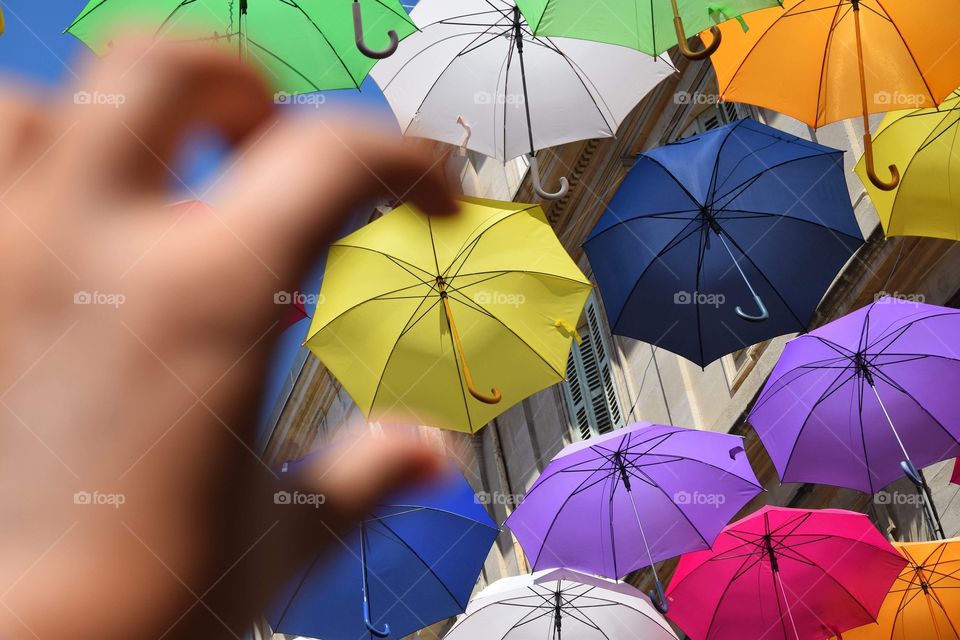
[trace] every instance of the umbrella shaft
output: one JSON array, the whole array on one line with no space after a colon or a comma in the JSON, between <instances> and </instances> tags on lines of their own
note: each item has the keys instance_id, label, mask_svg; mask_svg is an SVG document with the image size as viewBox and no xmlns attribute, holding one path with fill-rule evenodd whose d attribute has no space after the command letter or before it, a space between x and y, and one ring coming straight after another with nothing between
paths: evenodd
<instances>
[{"instance_id":1,"label":"umbrella shaft","mask_svg":"<svg viewBox=\"0 0 960 640\"><path fill-rule=\"evenodd\" d=\"M786 609L787 615L791 625L794 636L797 640L800 640L800 636L797 629L787 597L783 583L782 577L780 574L779 570L774 570L773 573L774 581L778 586Z\"/></svg>"},{"instance_id":2,"label":"umbrella shaft","mask_svg":"<svg viewBox=\"0 0 960 640\"><path fill-rule=\"evenodd\" d=\"M519 60L521 73L521 80L523 92L523 102L525 111L531 155L535 155L535 148L532 130L532 120L528 96L528 92L523 51L523 37L520 19L520 10L515 5L514 10L514 27L515 43Z\"/></svg>"},{"instance_id":3,"label":"umbrella shaft","mask_svg":"<svg viewBox=\"0 0 960 640\"><path fill-rule=\"evenodd\" d=\"M652 554L647 542L639 513L633 495L632 490L628 489L627 491L630 503L633 509L643 544L647 553L650 566L654 575L655 579L659 582L657 571Z\"/></svg>"},{"instance_id":4,"label":"umbrella shaft","mask_svg":"<svg viewBox=\"0 0 960 640\"><path fill-rule=\"evenodd\" d=\"M905 458L911 465L913 464L891 418L882 400L877 388L871 378L868 383L873 391L887 421Z\"/></svg>"},{"instance_id":5,"label":"umbrella shaft","mask_svg":"<svg viewBox=\"0 0 960 640\"><path fill-rule=\"evenodd\" d=\"M740 266L729 245L723 235L722 231L718 230L715 232L731 258L733 263L752 295L756 298L757 294L745 273Z\"/></svg>"}]
</instances>

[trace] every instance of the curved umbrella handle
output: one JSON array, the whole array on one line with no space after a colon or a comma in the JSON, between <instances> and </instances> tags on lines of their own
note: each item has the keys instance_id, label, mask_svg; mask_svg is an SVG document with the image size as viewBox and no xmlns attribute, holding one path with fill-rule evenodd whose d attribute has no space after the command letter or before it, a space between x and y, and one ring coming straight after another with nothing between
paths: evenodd
<instances>
[{"instance_id":1,"label":"curved umbrella handle","mask_svg":"<svg viewBox=\"0 0 960 640\"><path fill-rule=\"evenodd\" d=\"M907 460L900 461L900 466L907 478L919 488L923 488L925 484L921 476L919 471L911 461Z\"/></svg>"},{"instance_id":2,"label":"curved umbrella handle","mask_svg":"<svg viewBox=\"0 0 960 640\"><path fill-rule=\"evenodd\" d=\"M889 165L889 170L892 178L888 181L881 179L876 172L873 150L872 137L868 129L863 138L864 144L864 155L866 172L871 182L879 189L883 191L894 191L899 185L901 177L898 167L893 164Z\"/></svg>"},{"instance_id":3,"label":"curved umbrella handle","mask_svg":"<svg viewBox=\"0 0 960 640\"><path fill-rule=\"evenodd\" d=\"M466 154L469 142L472 136L472 127L467 122L465 118L462 115L457 118L457 124L463 128L465 132L464 138L459 147L458 152L459 156L465 156Z\"/></svg>"},{"instance_id":4,"label":"curved umbrella handle","mask_svg":"<svg viewBox=\"0 0 960 640\"><path fill-rule=\"evenodd\" d=\"M759 309L760 313L757 315L753 315L746 313L739 305L735 309L736 314L745 320L752 322L762 322L767 320L770 316L766 307L759 295L754 294L754 299Z\"/></svg>"},{"instance_id":5,"label":"curved umbrella handle","mask_svg":"<svg viewBox=\"0 0 960 640\"><path fill-rule=\"evenodd\" d=\"M471 395L479 401L488 404L498 404L502 399L502 393L496 388L491 388L491 395L487 396L475 387L471 372L467 363L462 343L454 320L452 311L445 285L441 285L440 291L446 314L456 349L460 357L461 367L466 385Z\"/></svg>"},{"instance_id":6,"label":"curved umbrella handle","mask_svg":"<svg viewBox=\"0 0 960 640\"><path fill-rule=\"evenodd\" d=\"M393 55L396 51L399 44L399 39L396 31L391 29L387 32L390 42L386 49L379 51L370 49L366 44L364 38L362 18L362 9L359 0L354 0L352 9L356 46L364 55L372 59L384 59Z\"/></svg>"},{"instance_id":7,"label":"curved umbrella handle","mask_svg":"<svg viewBox=\"0 0 960 640\"><path fill-rule=\"evenodd\" d=\"M660 613L664 615L668 612L669 607L662 584L658 578L655 581L656 591L650 590L647 594L656 610Z\"/></svg>"},{"instance_id":8,"label":"curved umbrella handle","mask_svg":"<svg viewBox=\"0 0 960 640\"><path fill-rule=\"evenodd\" d=\"M365 625L370 633L379 638L387 638L390 634L390 628L389 624L384 624L382 629L375 626L372 622L368 600L364 599L363 606L363 614Z\"/></svg>"},{"instance_id":9,"label":"curved umbrella handle","mask_svg":"<svg viewBox=\"0 0 960 640\"><path fill-rule=\"evenodd\" d=\"M531 175L534 191L542 198L548 200L558 200L563 198L569 191L569 180L565 177L560 177L560 183L561 187L559 191L553 193L545 191L542 186L538 162L535 155L531 154L529 156Z\"/></svg>"},{"instance_id":10,"label":"curved umbrella handle","mask_svg":"<svg viewBox=\"0 0 960 640\"><path fill-rule=\"evenodd\" d=\"M711 56L720 46L722 39L722 33L718 26L712 26L710 30L713 38L712 42L703 49L699 51L694 51L690 49L682 19L679 12L677 0L672 0L674 16L674 23L678 44L679 50L684 57L693 60L702 60Z\"/></svg>"}]
</instances>

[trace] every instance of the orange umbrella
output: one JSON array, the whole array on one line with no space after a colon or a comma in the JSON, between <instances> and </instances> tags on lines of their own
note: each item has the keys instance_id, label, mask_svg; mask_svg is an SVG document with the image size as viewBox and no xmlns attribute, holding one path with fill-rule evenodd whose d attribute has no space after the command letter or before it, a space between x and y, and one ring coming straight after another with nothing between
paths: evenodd
<instances>
[{"instance_id":1,"label":"orange umbrella","mask_svg":"<svg viewBox=\"0 0 960 640\"><path fill-rule=\"evenodd\" d=\"M893 543L898 551L907 558L908 562L891 589L881 608L876 624L862 626L843 634L843 640L956 640L960 637L960 539L955 538L950 540L919 543Z\"/></svg>"},{"instance_id":2,"label":"orange umbrella","mask_svg":"<svg viewBox=\"0 0 960 640\"><path fill-rule=\"evenodd\" d=\"M960 18L960 0L785 0L782 7L751 12L747 33L737 23L720 25L725 45L712 55L722 99L753 104L785 113L815 127L859 115L863 116L866 169L871 180L879 189L892 190L899 181L899 170L891 164L892 178L884 181L875 172L868 114L895 110L938 106L960 83Z\"/></svg>"}]
</instances>

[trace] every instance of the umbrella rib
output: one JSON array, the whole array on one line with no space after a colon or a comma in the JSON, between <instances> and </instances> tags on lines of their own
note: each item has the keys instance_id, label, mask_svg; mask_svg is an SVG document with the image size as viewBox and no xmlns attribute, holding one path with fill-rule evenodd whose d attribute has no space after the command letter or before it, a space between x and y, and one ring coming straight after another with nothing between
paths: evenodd
<instances>
[{"instance_id":1,"label":"umbrella rib","mask_svg":"<svg viewBox=\"0 0 960 640\"><path fill-rule=\"evenodd\" d=\"M801 553L796 552L801 556L809 563L817 568L834 583L855 602L860 609L872 620L876 618L865 608L862 602L857 598L839 581L826 569L816 561ZM860 543L854 542L853 544L862 544Z\"/></svg>"},{"instance_id":2,"label":"umbrella rib","mask_svg":"<svg viewBox=\"0 0 960 640\"><path fill-rule=\"evenodd\" d=\"M243 38L247 44L251 44L257 49L268 55L276 61L293 72L300 77L310 85L314 91L320 91L323 89L310 79L306 74L295 67L279 55L271 51L264 46L253 40L247 36L238 36ZM351 78L351 81L356 89L360 89L358 83L353 79L353 75L348 71L347 75Z\"/></svg>"},{"instance_id":3,"label":"umbrella rib","mask_svg":"<svg viewBox=\"0 0 960 640\"><path fill-rule=\"evenodd\" d=\"M887 372L882 372L878 369L875 374L886 382L896 390L902 393L906 396L925 414L951 439L960 447L960 439L951 433L940 420L927 410L925 406L918 401L914 396L903 387L891 376Z\"/></svg>"},{"instance_id":4,"label":"umbrella rib","mask_svg":"<svg viewBox=\"0 0 960 640\"><path fill-rule=\"evenodd\" d=\"M936 103L938 101L923 72L911 48L907 42L895 21L890 17L889 13L881 0L876 0L877 4L885 15L884 17L889 21L892 27L896 32L911 60L920 78L923 83L932 102Z\"/></svg>"},{"instance_id":5,"label":"umbrella rib","mask_svg":"<svg viewBox=\"0 0 960 640\"><path fill-rule=\"evenodd\" d=\"M827 64L837 26L842 18L840 15L843 4L843 0L838 0L836 8L834 12L824 45L824 54L821 61L820 72L818 79L818 83L817 100L815 106L817 110L815 117L815 126L818 122L820 105L824 103L824 91L826 87L825 79L827 68Z\"/></svg>"},{"instance_id":6,"label":"umbrella rib","mask_svg":"<svg viewBox=\"0 0 960 640\"><path fill-rule=\"evenodd\" d=\"M908 330L918 323L930 320L936 318L954 316L960 315L958 311L945 310L943 311L922 316L910 321L899 327L888 332L877 338L878 339L863 348L868 349L894 333L901 332L897 337L898 340ZM884 349L889 349L896 340L889 343ZM883 350L879 353L883 355Z\"/></svg>"},{"instance_id":7,"label":"umbrella rib","mask_svg":"<svg viewBox=\"0 0 960 640\"><path fill-rule=\"evenodd\" d=\"M850 367L839 368L835 366L818 366L814 364L808 365L804 364L793 368L783 374L764 388L762 395L751 410L750 419L768 403L773 401L777 396L789 390L796 396L791 387L797 384L801 378L822 371L848 370ZM838 377L842 374L838 373Z\"/></svg>"},{"instance_id":8,"label":"umbrella rib","mask_svg":"<svg viewBox=\"0 0 960 640\"><path fill-rule=\"evenodd\" d=\"M741 209L733 209L722 207L717 210L729 213L744 213L749 214L753 217L761 217L781 219L792 222L807 224L829 230L834 233L845 236L858 241L861 244L863 244L863 238L840 230L827 224L821 222L817 222L792 215L780 212L773 213ZM744 218L726 217L727 220L746 219Z\"/></svg>"},{"instance_id":9,"label":"umbrella rib","mask_svg":"<svg viewBox=\"0 0 960 640\"><path fill-rule=\"evenodd\" d=\"M464 514L449 510L435 507L419 505L391 504L384 507L394 507L407 509L406 511L376 516L368 521L380 521L385 519L417 512L427 511L451 516L469 521L481 526L485 526L494 530L500 530L495 526L491 526L490 524Z\"/></svg>"},{"instance_id":10,"label":"umbrella rib","mask_svg":"<svg viewBox=\"0 0 960 640\"><path fill-rule=\"evenodd\" d=\"M485 234L495 227L504 222L510 220L517 215L530 212L538 208L538 205L530 204L522 208L510 211L509 209L505 215L483 229L482 224L488 221L492 216L489 217L478 225L471 234L476 233L476 237L469 238L458 251L450 262L451 266L459 261L465 252L473 250L471 246L479 242ZM441 273L438 266L438 273L445 275L449 272L449 267ZM466 259L461 264L460 270L465 265Z\"/></svg>"},{"instance_id":11,"label":"umbrella rib","mask_svg":"<svg viewBox=\"0 0 960 640\"><path fill-rule=\"evenodd\" d=\"M474 275L497 274L497 276L511 274L527 274L535 276L547 277L565 281L586 286L585 282L573 278L546 272L521 269L506 269L494 271L477 271L459 274L457 277L462 277ZM463 286L463 287L476 285L478 283L474 282Z\"/></svg>"},{"instance_id":12,"label":"umbrella rib","mask_svg":"<svg viewBox=\"0 0 960 640\"><path fill-rule=\"evenodd\" d=\"M372 248L338 242L332 247L339 247L370 252L380 255L395 263L423 284L430 286L435 285L434 280L437 274L431 272L410 262L403 260L385 252ZM428 276L431 280L426 280L421 276L417 275L411 268Z\"/></svg>"},{"instance_id":13,"label":"umbrella rib","mask_svg":"<svg viewBox=\"0 0 960 640\"><path fill-rule=\"evenodd\" d=\"M727 469L724 469L718 466L700 459L691 458L675 454L669 454L677 460L689 461L701 465L709 467L742 480L758 488L762 489L762 485L756 484L748 479ZM655 464L666 464L673 461L656 462ZM662 454L652 453L648 455L668 455L666 454ZM631 461L631 465L635 465L635 461ZM651 465L642 465L645 466L653 466Z\"/></svg>"},{"instance_id":14,"label":"umbrella rib","mask_svg":"<svg viewBox=\"0 0 960 640\"><path fill-rule=\"evenodd\" d=\"M613 213L609 206L605 209L617 217L617 222L597 233L589 237L583 244L587 244L591 242L613 230L617 229L621 226L637 220L654 219L664 219L685 220L691 222L700 219L700 209L683 209L672 211L637 214L627 214L627 217L621 218L619 214ZM694 214L690 217L671 217L683 213Z\"/></svg>"}]
</instances>

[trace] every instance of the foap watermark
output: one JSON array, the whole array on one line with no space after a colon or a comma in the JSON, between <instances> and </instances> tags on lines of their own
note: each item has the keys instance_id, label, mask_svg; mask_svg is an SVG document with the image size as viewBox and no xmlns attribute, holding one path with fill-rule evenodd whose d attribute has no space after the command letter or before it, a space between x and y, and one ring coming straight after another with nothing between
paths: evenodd
<instances>
[{"instance_id":1,"label":"foap watermark","mask_svg":"<svg viewBox=\"0 0 960 640\"><path fill-rule=\"evenodd\" d=\"M109 506L118 509L126 502L126 498L124 494L120 493L106 493L98 491L78 491L73 496L73 502L75 505L88 506Z\"/></svg>"},{"instance_id":2,"label":"foap watermark","mask_svg":"<svg viewBox=\"0 0 960 640\"><path fill-rule=\"evenodd\" d=\"M919 493L915 492L887 491L880 491L874 495L874 501L876 505L899 506L913 506L920 507L923 503L923 498Z\"/></svg>"},{"instance_id":3,"label":"foap watermark","mask_svg":"<svg viewBox=\"0 0 960 640\"><path fill-rule=\"evenodd\" d=\"M298 491L277 491L274 495L274 505L280 505L303 506L310 506L314 508L319 508L326 503L326 495L318 493L309 493Z\"/></svg>"},{"instance_id":4,"label":"foap watermark","mask_svg":"<svg viewBox=\"0 0 960 640\"><path fill-rule=\"evenodd\" d=\"M323 106L326 102L326 96L321 93L293 94L281 91L274 94L274 103L277 105L301 106L317 108Z\"/></svg>"},{"instance_id":5,"label":"foap watermark","mask_svg":"<svg viewBox=\"0 0 960 640\"><path fill-rule=\"evenodd\" d=\"M692 292L684 291L679 291L674 294L674 304L679 305L692 305L711 306L718 308L726 303L726 298L724 294L705 293L696 291Z\"/></svg>"},{"instance_id":6,"label":"foap watermark","mask_svg":"<svg viewBox=\"0 0 960 640\"><path fill-rule=\"evenodd\" d=\"M874 295L874 302L878 304L894 302L904 302L916 304L924 304L926 301L926 295L917 293L907 293L896 291L891 292L881 291Z\"/></svg>"},{"instance_id":7,"label":"foap watermark","mask_svg":"<svg viewBox=\"0 0 960 640\"><path fill-rule=\"evenodd\" d=\"M305 294L299 291L290 292L286 291L279 291L274 294L274 304L281 305L288 305L295 304L303 306L314 305L323 305L326 297L322 294Z\"/></svg>"},{"instance_id":8,"label":"foap watermark","mask_svg":"<svg viewBox=\"0 0 960 640\"><path fill-rule=\"evenodd\" d=\"M112 293L96 291L79 291L74 294L74 304L81 305L110 306L114 308L118 308L126 302L126 295L119 293Z\"/></svg>"},{"instance_id":9,"label":"foap watermark","mask_svg":"<svg viewBox=\"0 0 960 640\"><path fill-rule=\"evenodd\" d=\"M928 98L925 94L919 93L914 93L879 91L874 94L874 102L879 105L889 106L895 108L915 108L920 107L927 103Z\"/></svg>"},{"instance_id":10,"label":"foap watermark","mask_svg":"<svg viewBox=\"0 0 960 640\"><path fill-rule=\"evenodd\" d=\"M510 306L517 308L526 303L526 297L522 294L493 291L482 291L474 294L473 299L476 304L488 306Z\"/></svg>"},{"instance_id":11,"label":"foap watermark","mask_svg":"<svg viewBox=\"0 0 960 640\"><path fill-rule=\"evenodd\" d=\"M494 491L496 492L480 492L475 495L475 503L482 505L495 505L515 507L522 501L523 496L518 494L506 493Z\"/></svg>"},{"instance_id":12,"label":"foap watermark","mask_svg":"<svg viewBox=\"0 0 960 640\"><path fill-rule=\"evenodd\" d=\"M517 106L521 106L525 103L525 99L522 94L500 93L493 93L485 91L479 91L474 94L474 103L478 105Z\"/></svg>"},{"instance_id":13,"label":"foap watermark","mask_svg":"<svg viewBox=\"0 0 960 640\"><path fill-rule=\"evenodd\" d=\"M120 108L127 100L125 94L107 93L96 91L91 92L87 91L79 91L74 94L74 104L81 106L107 106L115 108Z\"/></svg>"},{"instance_id":14,"label":"foap watermark","mask_svg":"<svg viewBox=\"0 0 960 640\"><path fill-rule=\"evenodd\" d=\"M698 491L691 492L683 491L679 491L673 495L674 502L678 505L709 506L719 507L725 504L726 500L726 496L721 493L706 493Z\"/></svg>"},{"instance_id":15,"label":"foap watermark","mask_svg":"<svg viewBox=\"0 0 960 640\"><path fill-rule=\"evenodd\" d=\"M719 95L699 92L678 91L674 94L673 99L674 103L678 105L692 105L696 106L703 105L716 105L720 103L721 99Z\"/></svg>"}]
</instances>

